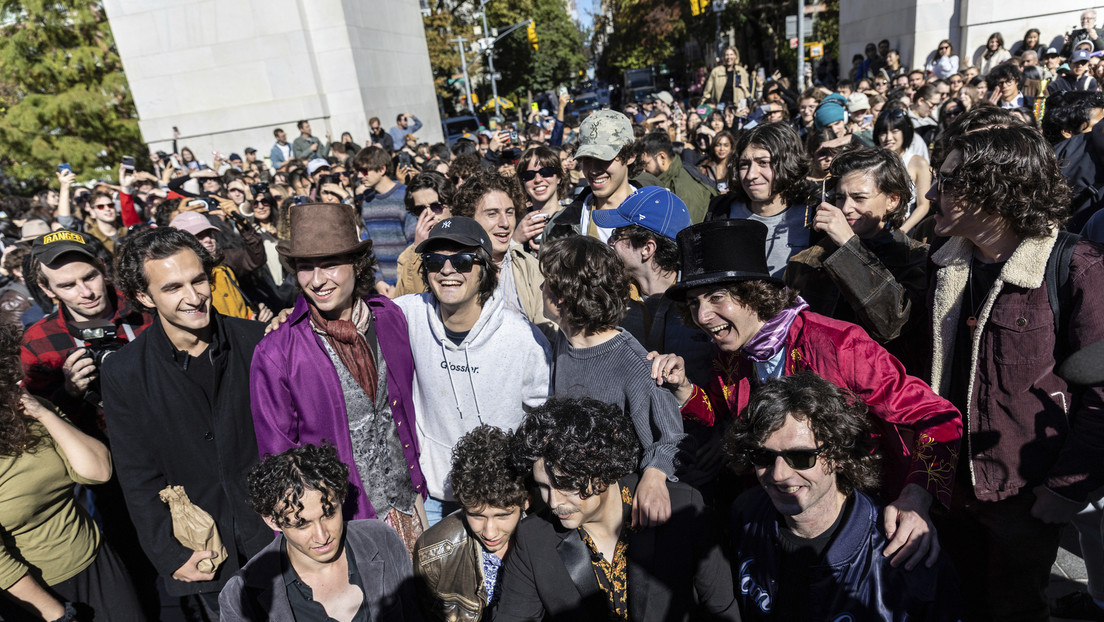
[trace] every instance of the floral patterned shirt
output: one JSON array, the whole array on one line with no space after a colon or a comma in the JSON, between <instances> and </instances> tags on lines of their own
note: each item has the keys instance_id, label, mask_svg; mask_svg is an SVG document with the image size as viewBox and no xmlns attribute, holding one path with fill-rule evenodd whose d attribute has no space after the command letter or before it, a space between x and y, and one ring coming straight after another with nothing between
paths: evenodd
<instances>
[{"instance_id":1,"label":"floral patterned shirt","mask_svg":"<svg viewBox=\"0 0 1104 622\"><path fill-rule=\"evenodd\" d=\"M620 487L621 499L625 507L625 519L612 561L606 560L584 528L579 528L580 535L592 554L592 564L599 586L606 595L609 609L609 620L629 622L628 603L627 552L627 534L633 531L631 524L632 493L626 487Z\"/></svg>"}]
</instances>

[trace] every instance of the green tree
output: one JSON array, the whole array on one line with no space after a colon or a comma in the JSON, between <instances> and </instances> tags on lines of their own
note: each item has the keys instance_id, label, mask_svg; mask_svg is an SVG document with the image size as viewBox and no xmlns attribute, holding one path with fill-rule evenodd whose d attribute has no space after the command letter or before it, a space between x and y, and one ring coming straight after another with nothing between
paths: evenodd
<instances>
[{"instance_id":1,"label":"green tree","mask_svg":"<svg viewBox=\"0 0 1104 622\"><path fill-rule=\"evenodd\" d=\"M519 29L499 40L496 45L495 68L503 76L498 85L499 94L514 94L516 99L521 100L527 91L540 92L551 90L561 84L570 84L585 65L582 34L566 13L563 3L558 0L493 0L486 5L489 26L501 31L526 19L533 19L539 41L537 51L533 49L527 38L525 29Z\"/></svg>"},{"instance_id":2,"label":"green tree","mask_svg":"<svg viewBox=\"0 0 1104 622\"><path fill-rule=\"evenodd\" d=\"M102 3L77 0L3 0L0 4L0 17L5 25L0 40L0 82L15 89L11 104L0 111L0 152L5 172L10 180L30 190L52 179L59 162L69 162L79 178L103 177L104 171L113 169L123 155L146 156L138 127L136 111Z\"/></svg>"},{"instance_id":3,"label":"green tree","mask_svg":"<svg viewBox=\"0 0 1104 622\"><path fill-rule=\"evenodd\" d=\"M603 63L607 75L615 76L628 69L655 66L671 61L687 34L687 26L683 19L683 12L689 13L689 8L681 3L671 3L664 0L613 0L611 4L613 31L609 36L603 55Z\"/></svg>"},{"instance_id":4,"label":"green tree","mask_svg":"<svg viewBox=\"0 0 1104 622\"><path fill-rule=\"evenodd\" d=\"M567 14L562 2L558 0L490 0L486 5L488 27L501 31L528 18L534 20L539 42L537 50L533 50L523 27L500 39L495 47L495 70L503 76L498 82L499 95L520 102L528 93L550 90L561 84L570 84L586 65L583 47L583 35ZM482 28L482 20L475 16L480 8L479 0L466 0L455 4L439 2L432 14L424 19L427 44L438 93L447 100L456 100L464 91L460 83L448 85L449 78L461 72L460 57L455 40L458 35L464 36L470 44L479 37L490 37L490 33L474 34L475 27ZM472 52L466 57L473 82L484 76L487 69L486 54ZM479 101L489 101L491 94L489 80L480 80Z\"/></svg>"}]
</instances>

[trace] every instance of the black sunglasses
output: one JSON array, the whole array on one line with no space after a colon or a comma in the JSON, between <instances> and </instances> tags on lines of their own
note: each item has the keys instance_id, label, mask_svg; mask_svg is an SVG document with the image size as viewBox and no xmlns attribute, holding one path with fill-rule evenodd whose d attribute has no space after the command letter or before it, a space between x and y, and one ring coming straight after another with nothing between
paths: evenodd
<instances>
[{"instance_id":1,"label":"black sunglasses","mask_svg":"<svg viewBox=\"0 0 1104 622\"><path fill-rule=\"evenodd\" d=\"M806 470L815 466L817 457L823 450L822 448L812 449L796 449L780 451L771 450L761 447L745 449L745 453L748 459L754 466L762 468L772 467L780 455L791 468L798 470Z\"/></svg>"},{"instance_id":2,"label":"black sunglasses","mask_svg":"<svg viewBox=\"0 0 1104 622\"><path fill-rule=\"evenodd\" d=\"M484 263L482 259L474 252L462 252L450 255L438 253L422 253L422 259L424 264L429 272L438 272L443 269L446 261L450 263L455 271L462 273L470 273L474 265Z\"/></svg>"},{"instance_id":3,"label":"black sunglasses","mask_svg":"<svg viewBox=\"0 0 1104 622\"><path fill-rule=\"evenodd\" d=\"M419 213L427 209L431 210L435 214L439 215L444 211L445 207L442 203L438 201L433 202L423 206L417 206Z\"/></svg>"},{"instance_id":4,"label":"black sunglasses","mask_svg":"<svg viewBox=\"0 0 1104 622\"><path fill-rule=\"evenodd\" d=\"M554 168L549 166L546 166L536 170L527 170L520 173L519 178L524 182L532 181L538 175L545 179L549 179L555 176L556 172Z\"/></svg>"},{"instance_id":5,"label":"black sunglasses","mask_svg":"<svg viewBox=\"0 0 1104 622\"><path fill-rule=\"evenodd\" d=\"M938 192L942 194L944 192L946 184L954 182L955 176L951 174L947 174L932 167L931 168L931 172L933 181L935 184Z\"/></svg>"}]
</instances>

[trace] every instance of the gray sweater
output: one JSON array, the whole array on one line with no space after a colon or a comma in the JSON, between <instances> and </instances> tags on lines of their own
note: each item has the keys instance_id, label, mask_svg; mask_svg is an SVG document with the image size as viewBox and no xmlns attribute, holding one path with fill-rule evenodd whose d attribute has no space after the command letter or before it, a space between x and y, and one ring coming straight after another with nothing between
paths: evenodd
<instances>
[{"instance_id":1,"label":"gray sweater","mask_svg":"<svg viewBox=\"0 0 1104 622\"><path fill-rule=\"evenodd\" d=\"M643 448L641 470L652 467L659 469L675 482L676 458L679 443L685 438L679 404L671 392L655 383L651 377L651 362L646 360L647 352L629 332L620 329L619 335L602 344L586 348L574 348L561 331L557 334L553 355L554 362L551 395L557 397L587 397L616 405L629 414Z\"/></svg>"}]
</instances>

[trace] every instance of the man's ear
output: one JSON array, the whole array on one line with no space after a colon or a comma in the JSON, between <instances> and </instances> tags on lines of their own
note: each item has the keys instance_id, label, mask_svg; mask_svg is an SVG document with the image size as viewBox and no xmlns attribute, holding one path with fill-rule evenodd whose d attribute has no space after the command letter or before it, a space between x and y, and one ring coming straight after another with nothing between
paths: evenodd
<instances>
[{"instance_id":1,"label":"man's ear","mask_svg":"<svg viewBox=\"0 0 1104 622\"><path fill-rule=\"evenodd\" d=\"M638 249L641 254L641 259L642 263L646 262L655 255L657 248L656 243L654 239L648 239L640 249Z\"/></svg>"},{"instance_id":2,"label":"man's ear","mask_svg":"<svg viewBox=\"0 0 1104 622\"><path fill-rule=\"evenodd\" d=\"M261 516L265 523L274 531L281 532L283 531L278 524L273 521L271 517L267 516Z\"/></svg>"},{"instance_id":3,"label":"man's ear","mask_svg":"<svg viewBox=\"0 0 1104 622\"><path fill-rule=\"evenodd\" d=\"M38 285L49 298L57 303L59 299L55 293L50 289L48 285L39 280Z\"/></svg>"},{"instance_id":4,"label":"man's ear","mask_svg":"<svg viewBox=\"0 0 1104 622\"><path fill-rule=\"evenodd\" d=\"M139 303L148 308L152 309L156 308L155 304L151 297L144 291L136 292L135 297Z\"/></svg>"}]
</instances>

